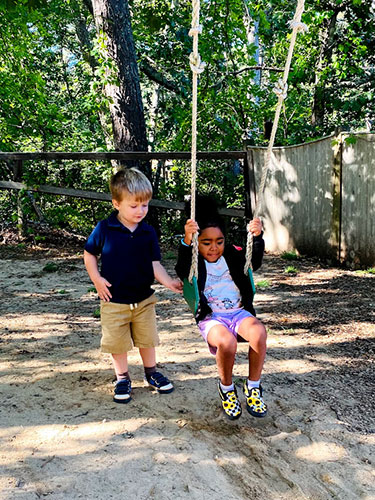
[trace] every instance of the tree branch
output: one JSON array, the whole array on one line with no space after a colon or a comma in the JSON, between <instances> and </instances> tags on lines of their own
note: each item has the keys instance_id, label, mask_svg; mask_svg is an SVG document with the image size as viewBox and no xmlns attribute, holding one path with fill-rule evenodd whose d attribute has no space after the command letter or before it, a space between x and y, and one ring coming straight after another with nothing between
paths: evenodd
<instances>
[{"instance_id":1,"label":"tree branch","mask_svg":"<svg viewBox=\"0 0 375 500\"><path fill-rule=\"evenodd\" d=\"M224 82L227 77L232 76L236 76L246 71L255 71L259 70L266 71L282 72L285 70L283 69L274 67L264 66L259 65L257 66L248 66L240 69L236 71L227 73L224 77L210 87L208 88L211 89L218 87Z\"/></svg>"},{"instance_id":2,"label":"tree branch","mask_svg":"<svg viewBox=\"0 0 375 500\"><path fill-rule=\"evenodd\" d=\"M187 96L186 91L178 86L175 82L168 79L162 73L157 70L144 60L140 60L139 63L138 62L140 71L144 73L148 78L163 87L173 92L178 95L185 97Z\"/></svg>"}]
</instances>

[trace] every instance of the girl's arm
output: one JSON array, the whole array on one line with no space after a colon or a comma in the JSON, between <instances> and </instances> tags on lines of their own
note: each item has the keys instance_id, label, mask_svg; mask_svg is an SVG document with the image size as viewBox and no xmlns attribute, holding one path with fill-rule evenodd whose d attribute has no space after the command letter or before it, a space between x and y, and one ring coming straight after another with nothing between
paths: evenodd
<instances>
[{"instance_id":1,"label":"girl's arm","mask_svg":"<svg viewBox=\"0 0 375 500\"><path fill-rule=\"evenodd\" d=\"M85 266L90 278L94 285L101 300L109 302L112 296L108 288L112 285L104 278L100 274L98 268L98 264L96 256L84 250L84 262Z\"/></svg>"},{"instance_id":2,"label":"girl's arm","mask_svg":"<svg viewBox=\"0 0 375 500\"><path fill-rule=\"evenodd\" d=\"M253 245L252 262L253 270L255 271L261 267L264 251L264 241L262 237L262 232L263 228L261 220L258 217L249 222L249 229L253 234L254 238L253 239Z\"/></svg>"},{"instance_id":3,"label":"girl's arm","mask_svg":"<svg viewBox=\"0 0 375 500\"><path fill-rule=\"evenodd\" d=\"M198 224L192 219L188 219L184 227L185 234L184 236L183 243L180 244L178 255L178 259L175 268L176 272L180 279L184 279L188 277L190 272L191 261L192 255L192 249L191 245L193 234L199 230Z\"/></svg>"}]
</instances>

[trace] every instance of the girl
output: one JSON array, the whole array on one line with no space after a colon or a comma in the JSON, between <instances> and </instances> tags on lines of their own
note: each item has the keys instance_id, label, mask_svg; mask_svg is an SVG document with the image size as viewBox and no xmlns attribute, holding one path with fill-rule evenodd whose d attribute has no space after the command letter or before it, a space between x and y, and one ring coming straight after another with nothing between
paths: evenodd
<instances>
[{"instance_id":1,"label":"girl","mask_svg":"<svg viewBox=\"0 0 375 500\"><path fill-rule=\"evenodd\" d=\"M232 373L237 347L237 336L249 342L249 370L248 379L244 381L243 388L248 412L255 417L264 417L267 413L267 407L263 400L260 379L266 352L266 330L262 323L255 318L252 287L249 278L244 273L245 251L237 247L225 244L223 223L217 213L207 215L207 210L203 210L205 216L198 218L199 224L191 219L186 221L184 238L181 242L176 269L178 276L183 279L188 277L191 264L191 244L193 234L198 231L198 247L199 251L198 264L198 287L200 299L198 309L195 317L200 331L212 354L216 356L217 367L220 380L218 387L223 409L227 417L231 420L239 418L242 412L236 389L232 380ZM264 251L264 241L262 237L262 225L260 219L254 219L249 224L249 229L254 235L252 261L254 271L260 267Z\"/></svg>"}]
</instances>

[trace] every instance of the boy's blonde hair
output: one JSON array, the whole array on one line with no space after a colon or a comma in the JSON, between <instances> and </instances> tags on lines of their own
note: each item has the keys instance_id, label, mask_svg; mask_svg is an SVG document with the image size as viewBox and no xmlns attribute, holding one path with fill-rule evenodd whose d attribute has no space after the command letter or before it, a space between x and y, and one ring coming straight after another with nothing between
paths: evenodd
<instances>
[{"instance_id":1,"label":"boy's blonde hair","mask_svg":"<svg viewBox=\"0 0 375 500\"><path fill-rule=\"evenodd\" d=\"M152 196L152 186L149 180L142 172L135 168L126 168L120 170L110 178L110 189L112 198L120 203L125 196L134 196L136 200L141 202L150 200Z\"/></svg>"}]
</instances>

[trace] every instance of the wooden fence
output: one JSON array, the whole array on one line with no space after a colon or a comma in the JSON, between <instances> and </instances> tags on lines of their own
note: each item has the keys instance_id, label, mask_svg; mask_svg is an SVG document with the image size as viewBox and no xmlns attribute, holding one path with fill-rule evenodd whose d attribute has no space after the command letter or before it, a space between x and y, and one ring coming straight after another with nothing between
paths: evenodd
<instances>
[{"instance_id":1,"label":"wooden fence","mask_svg":"<svg viewBox=\"0 0 375 500\"><path fill-rule=\"evenodd\" d=\"M263 212L264 216L266 248L271 251L284 251L296 249L302 254L319 256L352 265L374 266L375 262L375 134L365 133L342 133L311 142L295 146L274 148L272 165L269 174L264 195ZM265 148L249 148L247 152L249 168L255 171L256 184L258 186L265 153Z\"/></svg>"},{"instance_id":2,"label":"wooden fence","mask_svg":"<svg viewBox=\"0 0 375 500\"><path fill-rule=\"evenodd\" d=\"M92 191L75 189L60 186L42 185L27 185L22 181L25 161L43 161L47 162L54 161L73 160L78 161L87 160L108 162L113 160L124 162L128 161L175 160L190 160L192 154L188 152L110 152L106 153L90 152L81 153L51 152L40 153L6 152L0 152L0 160L12 165L13 175L13 180L0 180L0 189L26 190L35 192L103 201L111 201L110 194ZM245 166L246 208L223 208L218 211L223 215L233 217L244 217L246 210L250 215L251 198L254 202L255 193L254 178L249 181L248 175L249 169ZM243 160L246 166L247 156L245 151L227 151L223 152L197 152L197 160L209 160L213 162L220 160ZM154 207L164 209L184 210L185 203L183 202L154 199L149 204Z\"/></svg>"},{"instance_id":3,"label":"wooden fence","mask_svg":"<svg viewBox=\"0 0 375 500\"><path fill-rule=\"evenodd\" d=\"M354 265L375 266L375 135L367 133L356 134L342 133L311 142L295 146L275 148L263 198L262 215L265 227L266 248L270 251L279 252L297 249L302 254L330 258L334 262L346 262ZM0 180L0 189L26 189L46 193L100 200L110 200L109 194L52 186L26 186L22 181L22 165L25 160L102 160L190 160L189 152L153 153L130 152L126 153L57 153L0 153L0 161L11 161L14 166L14 180ZM244 162L245 185L247 189L246 206L241 209L222 209L221 214L234 217L250 216L256 199L256 187L259 183L266 149L253 147L243 151L221 152L198 152L198 160L240 160ZM160 208L182 210L184 205L183 201L152 200L152 205Z\"/></svg>"}]
</instances>

